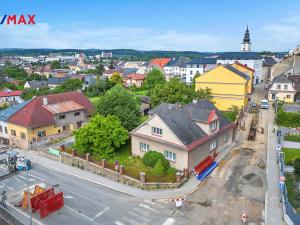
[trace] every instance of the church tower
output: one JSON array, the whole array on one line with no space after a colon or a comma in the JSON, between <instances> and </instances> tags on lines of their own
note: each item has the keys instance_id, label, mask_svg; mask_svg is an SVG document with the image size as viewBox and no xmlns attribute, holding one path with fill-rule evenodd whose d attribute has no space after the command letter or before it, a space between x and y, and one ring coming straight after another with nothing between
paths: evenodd
<instances>
[{"instance_id":1,"label":"church tower","mask_svg":"<svg viewBox=\"0 0 300 225\"><path fill-rule=\"evenodd\" d=\"M241 51L246 52L250 52L251 50L250 34L249 31L248 26L247 24L247 27L246 31L244 35L243 41L241 45Z\"/></svg>"}]
</instances>

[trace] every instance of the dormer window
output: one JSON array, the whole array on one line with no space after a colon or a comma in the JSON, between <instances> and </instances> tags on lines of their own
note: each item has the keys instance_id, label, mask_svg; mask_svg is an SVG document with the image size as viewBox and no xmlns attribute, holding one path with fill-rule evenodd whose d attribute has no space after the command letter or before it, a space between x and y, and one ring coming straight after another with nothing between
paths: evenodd
<instances>
[{"instance_id":1,"label":"dormer window","mask_svg":"<svg viewBox=\"0 0 300 225\"><path fill-rule=\"evenodd\" d=\"M277 89L281 89L281 85L279 83L277 86Z\"/></svg>"},{"instance_id":2,"label":"dormer window","mask_svg":"<svg viewBox=\"0 0 300 225\"><path fill-rule=\"evenodd\" d=\"M284 90L287 90L288 89L288 85L284 85Z\"/></svg>"},{"instance_id":3,"label":"dormer window","mask_svg":"<svg viewBox=\"0 0 300 225\"><path fill-rule=\"evenodd\" d=\"M217 128L217 121L214 121L210 123L210 128L211 132L215 131Z\"/></svg>"}]
</instances>

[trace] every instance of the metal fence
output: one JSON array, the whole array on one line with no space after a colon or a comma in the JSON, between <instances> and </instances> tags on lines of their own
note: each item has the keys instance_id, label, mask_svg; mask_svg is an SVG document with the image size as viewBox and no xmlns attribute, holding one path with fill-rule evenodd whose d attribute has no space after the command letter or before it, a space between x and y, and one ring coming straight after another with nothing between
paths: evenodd
<instances>
[{"instance_id":1,"label":"metal fence","mask_svg":"<svg viewBox=\"0 0 300 225\"><path fill-rule=\"evenodd\" d=\"M25 225L22 223L16 218L12 215L11 214L7 209L1 206L0 207L0 224L7 225Z\"/></svg>"},{"instance_id":2,"label":"metal fence","mask_svg":"<svg viewBox=\"0 0 300 225\"><path fill-rule=\"evenodd\" d=\"M289 203L287 190L285 186L284 187L282 193L283 209L285 221L289 224L293 224L297 225L300 224L300 214L299 214L294 210L293 206ZM278 150L279 166L281 175L282 174L284 174L284 161L283 154L280 154ZM278 137L277 144L280 145L281 145L281 138L279 134Z\"/></svg>"}]
</instances>

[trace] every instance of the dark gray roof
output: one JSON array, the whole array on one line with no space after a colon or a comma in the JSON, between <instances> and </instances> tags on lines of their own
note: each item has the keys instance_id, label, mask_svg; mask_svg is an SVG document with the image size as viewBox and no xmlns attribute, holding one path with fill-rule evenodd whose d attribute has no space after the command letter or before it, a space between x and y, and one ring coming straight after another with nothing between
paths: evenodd
<instances>
[{"instance_id":1,"label":"dark gray roof","mask_svg":"<svg viewBox=\"0 0 300 225\"><path fill-rule=\"evenodd\" d=\"M31 80L33 81L28 81L29 86L32 88L37 88L46 87L47 85L47 81L41 81Z\"/></svg>"},{"instance_id":2,"label":"dark gray roof","mask_svg":"<svg viewBox=\"0 0 300 225\"><path fill-rule=\"evenodd\" d=\"M232 72L236 73L238 75L243 78L247 80L250 80L250 77L246 74L237 69L232 66L228 64L223 66L224 67Z\"/></svg>"},{"instance_id":3,"label":"dark gray roof","mask_svg":"<svg viewBox=\"0 0 300 225\"><path fill-rule=\"evenodd\" d=\"M273 79L273 83L292 83L292 81L288 79L285 75L281 74L282 75L277 76Z\"/></svg>"},{"instance_id":4,"label":"dark gray roof","mask_svg":"<svg viewBox=\"0 0 300 225\"><path fill-rule=\"evenodd\" d=\"M239 60L256 59L262 59L262 56L255 52L228 52L221 54L218 58L218 59L222 59Z\"/></svg>"},{"instance_id":5,"label":"dark gray roof","mask_svg":"<svg viewBox=\"0 0 300 225\"><path fill-rule=\"evenodd\" d=\"M68 79L67 77L49 77L48 80L48 86L49 84L52 85L61 85L65 82L64 81Z\"/></svg>"},{"instance_id":6,"label":"dark gray roof","mask_svg":"<svg viewBox=\"0 0 300 225\"><path fill-rule=\"evenodd\" d=\"M216 64L216 58L195 58L189 61L185 63L188 64L204 64L202 65L206 64L204 65L209 64Z\"/></svg>"},{"instance_id":7,"label":"dark gray roof","mask_svg":"<svg viewBox=\"0 0 300 225\"><path fill-rule=\"evenodd\" d=\"M24 102L19 104L5 109L0 111L0 121L6 121L18 111L30 102L32 100L27 100L29 101L24 101Z\"/></svg>"},{"instance_id":8,"label":"dark gray roof","mask_svg":"<svg viewBox=\"0 0 300 225\"><path fill-rule=\"evenodd\" d=\"M220 128L230 123L215 106L210 102L206 100L202 100L197 103L192 103L179 107L175 104L163 103L156 107L148 113L152 115L156 114L162 119L180 140L183 144L188 145L202 137L207 135L194 121L207 121L209 115L212 110L216 110L216 113L220 119Z\"/></svg>"},{"instance_id":9,"label":"dark gray roof","mask_svg":"<svg viewBox=\"0 0 300 225\"><path fill-rule=\"evenodd\" d=\"M276 64L277 63L275 59L274 58L270 56L267 56L263 58L264 62L263 60L264 65L271 66Z\"/></svg>"},{"instance_id":10,"label":"dark gray roof","mask_svg":"<svg viewBox=\"0 0 300 225\"><path fill-rule=\"evenodd\" d=\"M166 65L166 66L175 67L181 67L185 65L186 63L186 62L190 61L186 58L172 58Z\"/></svg>"}]
</instances>

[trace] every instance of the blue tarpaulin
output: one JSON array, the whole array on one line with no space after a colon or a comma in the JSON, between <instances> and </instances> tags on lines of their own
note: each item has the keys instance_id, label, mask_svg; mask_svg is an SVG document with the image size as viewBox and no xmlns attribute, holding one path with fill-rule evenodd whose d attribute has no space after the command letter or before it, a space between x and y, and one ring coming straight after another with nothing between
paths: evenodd
<instances>
[{"instance_id":1,"label":"blue tarpaulin","mask_svg":"<svg viewBox=\"0 0 300 225\"><path fill-rule=\"evenodd\" d=\"M210 166L206 168L203 172L198 175L197 178L198 180L202 181L216 168L218 164L217 162L213 162Z\"/></svg>"}]
</instances>

